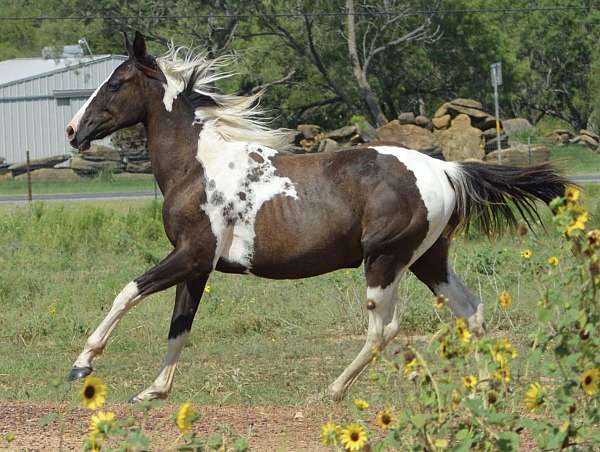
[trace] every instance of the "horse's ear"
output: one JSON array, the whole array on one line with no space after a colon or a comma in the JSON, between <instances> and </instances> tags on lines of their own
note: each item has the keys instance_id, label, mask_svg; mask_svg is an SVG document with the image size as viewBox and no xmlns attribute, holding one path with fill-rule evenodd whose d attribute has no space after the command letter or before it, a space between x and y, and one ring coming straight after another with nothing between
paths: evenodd
<instances>
[{"instance_id":1,"label":"horse's ear","mask_svg":"<svg viewBox=\"0 0 600 452\"><path fill-rule=\"evenodd\" d=\"M134 58L134 54L133 47L128 37L127 32L123 32L124 38L124 42L129 58L132 59Z\"/></svg>"},{"instance_id":2,"label":"horse's ear","mask_svg":"<svg viewBox=\"0 0 600 452\"><path fill-rule=\"evenodd\" d=\"M144 36L140 32L136 31L134 40L133 45L133 58L139 61L144 61L147 56L147 52L145 40Z\"/></svg>"}]
</instances>

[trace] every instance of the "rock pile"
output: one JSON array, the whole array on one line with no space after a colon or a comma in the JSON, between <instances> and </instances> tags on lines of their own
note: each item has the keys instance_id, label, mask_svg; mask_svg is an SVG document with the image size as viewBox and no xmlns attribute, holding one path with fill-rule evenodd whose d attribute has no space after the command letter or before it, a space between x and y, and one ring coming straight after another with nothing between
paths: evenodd
<instances>
[{"instance_id":1,"label":"rock pile","mask_svg":"<svg viewBox=\"0 0 600 452\"><path fill-rule=\"evenodd\" d=\"M577 135L573 132L567 129L556 129L547 135L546 139L551 142L558 145L564 145L569 144L582 145L595 152L600 153L600 137L591 130L585 129L580 130L579 134Z\"/></svg>"}]
</instances>

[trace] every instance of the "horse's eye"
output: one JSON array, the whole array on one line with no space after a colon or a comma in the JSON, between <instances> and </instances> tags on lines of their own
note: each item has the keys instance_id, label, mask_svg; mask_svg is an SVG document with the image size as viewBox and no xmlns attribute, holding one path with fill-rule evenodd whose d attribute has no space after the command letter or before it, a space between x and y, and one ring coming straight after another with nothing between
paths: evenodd
<instances>
[{"instance_id":1,"label":"horse's eye","mask_svg":"<svg viewBox=\"0 0 600 452\"><path fill-rule=\"evenodd\" d=\"M120 84L120 83L112 81L108 85L108 90L112 92L117 92L121 85Z\"/></svg>"}]
</instances>

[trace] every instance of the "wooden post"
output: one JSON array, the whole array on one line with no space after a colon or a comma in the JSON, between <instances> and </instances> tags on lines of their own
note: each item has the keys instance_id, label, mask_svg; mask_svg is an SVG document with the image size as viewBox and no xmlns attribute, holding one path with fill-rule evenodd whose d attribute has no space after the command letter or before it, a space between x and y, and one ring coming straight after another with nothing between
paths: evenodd
<instances>
[{"instance_id":1,"label":"wooden post","mask_svg":"<svg viewBox=\"0 0 600 452\"><path fill-rule=\"evenodd\" d=\"M30 153L28 149L26 152L26 166L27 174L28 194L28 201L32 203L32 186L31 182L30 163Z\"/></svg>"}]
</instances>

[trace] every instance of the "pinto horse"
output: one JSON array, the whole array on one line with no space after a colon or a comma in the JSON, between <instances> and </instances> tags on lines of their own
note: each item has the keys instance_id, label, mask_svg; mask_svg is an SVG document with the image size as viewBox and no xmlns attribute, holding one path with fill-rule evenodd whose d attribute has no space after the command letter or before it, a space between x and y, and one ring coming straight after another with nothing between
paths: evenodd
<instances>
[{"instance_id":1,"label":"pinto horse","mask_svg":"<svg viewBox=\"0 0 600 452\"><path fill-rule=\"evenodd\" d=\"M367 287L368 332L365 345L354 360L329 387L334 399L339 400L373 357L374 350L380 350L398 334L397 290L400 277L409 269L436 295L445 295L455 316L466 319L472 332L483 334L483 305L450 268L447 251L453 232L475 219L489 235L517 222L516 211L527 221L539 220L534 200L547 203L564 192L567 181L546 164L523 169L472 162L445 162L391 143L375 143L333 153L296 155L279 151L286 143L286 130L269 130L258 106L259 95L248 97L221 94L214 89L214 81L229 75L220 69L228 62L224 58L210 59L189 50L172 48L164 57L154 58L147 53L144 37L137 32L133 44L125 37L129 59L119 66L94 93L69 123L66 134L73 148L88 149L90 142L137 123L144 123L154 175L164 196L163 216L165 231L174 248L162 262L123 287L106 316L87 341L69 374L71 381L91 374L93 358L102 352L113 329L128 310L148 296L176 285L175 303L168 336L168 350L155 382L131 400L136 401L166 397L171 390L176 364L189 332L209 275L213 270L276 279L306 278L344 268L354 268L364 264Z\"/></svg>"}]
</instances>

